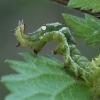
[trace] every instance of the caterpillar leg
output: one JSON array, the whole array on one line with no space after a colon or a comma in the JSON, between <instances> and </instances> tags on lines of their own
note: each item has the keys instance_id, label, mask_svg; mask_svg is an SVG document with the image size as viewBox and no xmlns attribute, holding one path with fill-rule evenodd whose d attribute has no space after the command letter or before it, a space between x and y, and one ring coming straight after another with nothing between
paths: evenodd
<instances>
[{"instance_id":1,"label":"caterpillar leg","mask_svg":"<svg viewBox=\"0 0 100 100\"><path fill-rule=\"evenodd\" d=\"M37 56L38 52L38 51L34 50L34 52Z\"/></svg>"},{"instance_id":2,"label":"caterpillar leg","mask_svg":"<svg viewBox=\"0 0 100 100\"><path fill-rule=\"evenodd\" d=\"M17 42L16 47L19 47L21 45L19 40L18 43Z\"/></svg>"},{"instance_id":3,"label":"caterpillar leg","mask_svg":"<svg viewBox=\"0 0 100 100\"><path fill-rule=\"evenodd\" d=\"M58 54L57 53L57 51L53 50L52 53L54 55Z\"/></svg>"}]
</instances>

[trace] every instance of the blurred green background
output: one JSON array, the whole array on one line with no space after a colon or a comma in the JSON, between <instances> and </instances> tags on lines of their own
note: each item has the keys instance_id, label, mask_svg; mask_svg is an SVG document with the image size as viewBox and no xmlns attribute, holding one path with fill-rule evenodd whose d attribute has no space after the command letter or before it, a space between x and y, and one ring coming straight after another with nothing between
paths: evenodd
<instances>
[{"instance_id":1,"label":"blurred green background","mask_svg":"<svg viewBox=\"0 0 100 100\"><path fill-rule=\"evenodd\" d=\"M0 0L0 78L5 75L16 73L16 72L9 68L7 64L3 62L7 59L13 59L22 60L22 59L18 54L18 53L26 51L32 52L32 50L27 47L20 47L16 48L15 46L17 42L17 41L14 35L11 33L10 32L11 29L15 29L15 28L18 24L18 20L23 19L26 25L26 32L32 32L39 28L41 26L47 23L58 22L60 22L65 23L61 14L64 13L69 13L77 16L84 17L84 14L80 13L80 12L66 7L62 5L60 5L49 0L12 0ZM77 44L77 46L80 50L84 56L88 57L89 60L96 55L99 54L99 50L100 46L96 46L90 47L85 46L83 40L79 39L76 38ZM46 44L46 45L40 53L39 53L40 55L51 54L51 50L55 47L56 43L53 41L51 42ZM4 98L9 92L1 82L0 84L0 100L4 100ZM55 57L60 60L63 61L61 56L57 55L53 57Z\"/></svg>"}]
</instances>

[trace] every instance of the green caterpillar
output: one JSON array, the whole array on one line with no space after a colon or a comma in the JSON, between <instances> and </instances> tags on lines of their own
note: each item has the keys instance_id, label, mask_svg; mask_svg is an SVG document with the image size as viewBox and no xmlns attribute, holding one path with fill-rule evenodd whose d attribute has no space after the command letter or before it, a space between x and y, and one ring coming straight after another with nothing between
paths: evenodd
<instances>
[{"instance_id":1,"label":"green caterpillar","mask_svg":"<svg viewBox=\"0 0 100 100\"><path fill-rule=\"evenodd\" d=\"M38 54L37 53L42 50L42 49L46 43L52 40L54 40L59 43L58 44L56 48L54 49L53 53L55 54L59 54L63 56L64 60L65 67L66 67L70 70L74 72L77 76L81 76L88 84L93 86L99 84L100 84L99 80L100 80L99 76L100 74L100 56L97 57L92 60L92 62L89 62L87 58L81 55L80 51L76 48L76 44L75 40L71 34L71 33L67 27L62 24L57 22L58 23L53 23L47 24L41 27L36 31L32 33L25 34L25 25L23 21L19 21L18 27L15 29L14 33L18 41L18 45L17 46L21 45L22 46L27 46L34 50L34 53Z\"/></svg>"}]
</instances>

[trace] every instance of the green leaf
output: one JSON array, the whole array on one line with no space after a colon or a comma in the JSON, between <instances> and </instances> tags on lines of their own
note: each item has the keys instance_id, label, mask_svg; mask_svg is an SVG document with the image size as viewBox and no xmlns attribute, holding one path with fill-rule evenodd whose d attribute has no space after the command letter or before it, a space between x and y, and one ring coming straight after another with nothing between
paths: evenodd
<instances>
[{"instance_id":1,"label":"green leaf","mask_svg":"<svg viewBox=\"0 0 100 100\"><path fill-rule=\"evenodd\" d=\"M27 62L22 61L10 60L6 60L6 63L13 69L19 73L17 74L3 76L1 81L2 81L9 90L11 93L4 99L7 100L89 100L92 92L90 87L85 83L81 81L78 81L72 77L67 74L67 73L63 67L63 63L62 63L56 59L48 55L46 56L42 56L36 55L32 53L24 52L26 53L20 53L20 54L26 61Z\"/></svg>"},{"instance_id":2,"label":"green leaf","mask_svg":"<svg viewBox=\"0 0 100 100\"><path fill-rule=\"evenodd\" d=\"M93 14L95 12L99 12L100 10L100 0L70 0L68 4L69 7L76 8L80 8L81 6L81 10L88 10L92 9Z\"/></svg>"},{"instance_id":3,"label":"green leaf","mask_svg":"<svg viewBox=\"0 0 100 100\"><path fill-rule=\"evenodd\" d=\"M63 16L67 24L74 30L73 35L79 38L82 38L86 40L86 45L96 45L100 43L100 20L99 20L96 18L90 15L86 14L85 15L85 19L77 17L78 16L74 16L69 14L63 14Z\"/></svg>"}]
</instances>

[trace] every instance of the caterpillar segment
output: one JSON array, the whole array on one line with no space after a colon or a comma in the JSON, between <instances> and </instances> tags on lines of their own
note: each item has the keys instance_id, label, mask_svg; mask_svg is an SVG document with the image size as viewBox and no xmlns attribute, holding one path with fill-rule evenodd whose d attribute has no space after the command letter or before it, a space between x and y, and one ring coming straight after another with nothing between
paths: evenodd
<instances>
[{"instance_id":1,"label":"caterpillar segment","mask_svg":"<svg viewBox=\"0 0 100 100\"><path fill-rule=\"evenodd\" d=\"M25 25L23 21L19 21L18 27L15 29L14 33L18 41L18 45L17 46L21 45L22 46L27 46L31 48L36 54L41 51L45 44L50 41L53 40L54 40L59 43L53 51L54 54L58 54L62 55L64 59L64 63L67 68L72 71L78 76L82 77L88 84L92 85L96 84L97 81L99 85L100 84L99 80L100 66L100 55L92 60L91 62L85 57L81 55L80 51L76 48L76 44L75 40L70 31L69 28L58 22L54 23L47 24L41 27L36 31L35 31L32 33L25 34Z\"/></svg>"}]
</instances>

